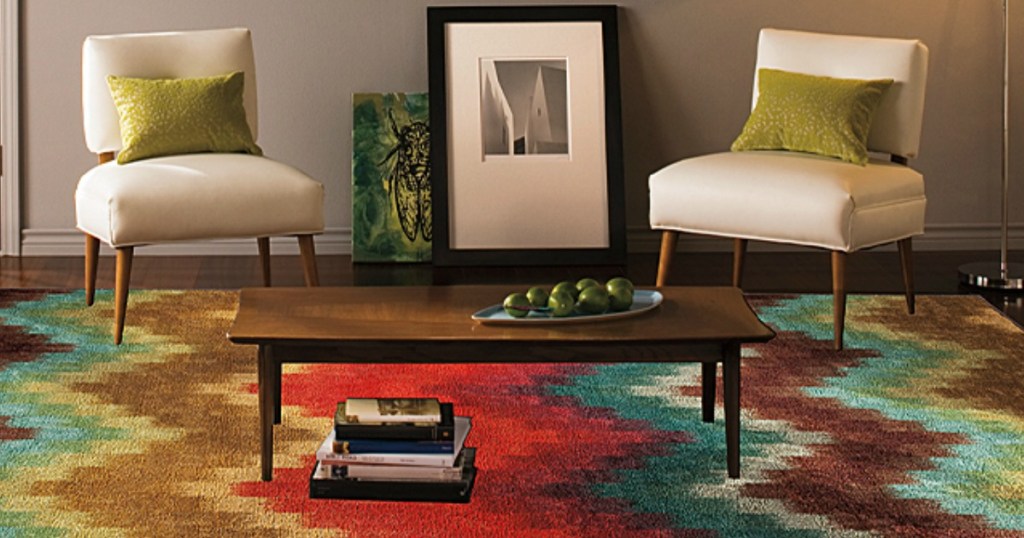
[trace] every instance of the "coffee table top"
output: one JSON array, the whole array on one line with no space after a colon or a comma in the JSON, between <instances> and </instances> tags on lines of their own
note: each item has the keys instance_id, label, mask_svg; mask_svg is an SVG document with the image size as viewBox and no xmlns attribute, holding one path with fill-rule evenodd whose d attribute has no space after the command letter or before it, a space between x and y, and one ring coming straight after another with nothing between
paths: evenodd
<instances>
[{"instance_id":1,"label":"coffee table top","mask_svg":"<svg viewBox=\"0 0 1024 538\"><path fill-rule=\"evenodd\" d=\"M227 337L235 344L295 344L325 342L499 342L520 344L561 342L658 343L737 341L742 343L768 341L776 334L755 316L737 287L662 287L663 303L652 311L634 317L593 323L509 326L483 325L471 319L473 312L502 301L507 294L516 289L514 285L475 285L471 286L264 288L246 288L241 291L239 309Z\"/></svg>"}]
</instances>

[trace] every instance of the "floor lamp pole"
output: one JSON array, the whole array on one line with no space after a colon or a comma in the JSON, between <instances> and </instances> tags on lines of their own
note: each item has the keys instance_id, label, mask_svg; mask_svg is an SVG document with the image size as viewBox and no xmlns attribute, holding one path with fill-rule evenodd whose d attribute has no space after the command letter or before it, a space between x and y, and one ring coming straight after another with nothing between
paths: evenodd
<instances>
[{"instance_id":1,"label":"floor lamp pole","mask_svg":"<svg viewBox=\"0 0 1024 538\"><path fill-rule=\"evenodd\" d=\"M1009 85L1009 21L1008 0L1003 0L1003 34L1004 38L1003 61L1003 106L1002 155L1002 205L1000 259L999 265L989 262L980 262L963 265L959 269L960 279L962 283L972 286L992 289L1013 290L1024 290L1024 266L1009 262L1008 258L1009 180L1009 126L1010 122L1009 107L1010 98Z\"/></svg>"}]
</instances>

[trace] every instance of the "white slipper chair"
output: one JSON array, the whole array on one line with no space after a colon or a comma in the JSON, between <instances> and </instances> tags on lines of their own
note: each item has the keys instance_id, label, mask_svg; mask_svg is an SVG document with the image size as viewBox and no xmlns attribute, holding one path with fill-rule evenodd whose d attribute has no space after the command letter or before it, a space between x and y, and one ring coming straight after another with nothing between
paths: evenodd
<instances>
[{"instance_id":1,"label":"white slipper chair","mask_svg":"<svg viewBox=\"0 0 1024 538\"><path fill-rule=\"evenodd\" d=\"M256 237L265 286L270 284L269 236L298 236L307 286L318 286L313 236L324 231L323 185L294 168L261 156L256 142L257 114L255 66L250 32L246 29L93 36L86 39L83 49L83 99L85 135L88 148L99 155L99 163L80 179L75 196L77 226L85 235L85 283L87 304L93 304L99 241L116 249L114 342L122 340L133 252L135 246L171 242ZM217 79L203 95L215 104L185 100L183 106L162 108L184 79L196 80L201 77ZM197 119L200 126L182 125L175 145L157 144L157 155L119 163L129 150L146 145L167 133L168 124L177 129L176 117ZM168 86L153 91L170 92L148 101L145 93L129 94L127 100L116 103L107 80L110 75L129 78L141 88L152 88L166 78ZM126 119L137 112L154 121L130 126L129 148L124 147L121 127ZM246 137L247 152L235 152L240 148L221 144L221 138ZM221 121L219 115L205 112L208 105L234 121ZM233 77L217 78L236 72Z\"/></svg>"},{"instance_id":2,"label":"white slipper chair","mask_svg":"<svg viewBox=\"0 0 1024 538\"><path fill-rule=\"evenodd\" d=\"M794 151L731 151L681 160L656 172L649 179L651 228L663 231L656 285L664 286L680 232L734 238L733 286L741 286L744 254L748 239L823 248L831 251L834 303L834 347L842 349L846 298L844 267L847 253L896 241L902 263L908 311L913 314L914 302L911 257L911 237L923 233L926 201L923 176L907 166L907 159L917 155L922 122L927 64L927 48L917 40L860 37L765 29L759 37L752 114L757 110L759 90L757 73L763 68L793 73L845 79L893 79L892 83L881 95L866 141L866 150L886 154L883 160L874 155L862 166L836 158Z\"/></svg>"}]
</instances>

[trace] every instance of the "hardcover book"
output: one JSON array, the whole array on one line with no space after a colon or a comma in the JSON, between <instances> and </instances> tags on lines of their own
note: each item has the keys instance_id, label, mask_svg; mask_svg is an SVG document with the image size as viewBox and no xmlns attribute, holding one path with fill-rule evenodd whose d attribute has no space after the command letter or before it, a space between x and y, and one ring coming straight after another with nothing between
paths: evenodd
<instances>
[{"instance_id":1,"label":"hardcover book","mask_svg":"<svg viewBox=\"0 0 1024 538\"><path fill-rule=\"evenodd\" d=\"M440 402L435 398L350 398L345 403L345 414L349 421L364 423L400 423L404 422L423 423L437 423L441 421Z\"/></svg>"},{"instance_id":2,"label":"hardcover book","mask_svg":"<svg viewBox=\"0 0 1024 538\"><path fill-rule=\"evenodd\" d=\"M441 441L427 440L389 440L367 439L338 439L337 434L332 446L334 452L340 454L390 453L409 454L454 454L454 440Z\"/></svg>"},{"instance_id":3,"label":"hardcover book","mask_svg":"<svg viewBox=\"0 0 1024 538\"><path fill-rule=\"evenodd\" d=\"M452 452L436 454L380 453L341 454L334 451L334 446L336 438L335 430L332 428L316 453L317 460L331 465L343 465L351 463L426 466L441 467L452 467L455 463L456 456L462 449L471 427L470 417L454 417L455 440Z\"/></svg>"},{"instance_id":4,"label":"hardcover book","mask_svg":"<svg viewBox=\"0 0 1024 538\"><path fill-rule=\"evenodd\" d=\"M454 440L454 418L453 405L449 403L440 403L440 422L435 423L423 422L386 422L362 423L349 419L345 413L346 402L339 402L337 406L334 420L337 439L392 439L418 440Z\"/></svg>"},{"instance_id":5,"label":"hardcover book","mask_svg":"<svg viewBox=\"0 0 1024 538\"><path fill-rule=\"evenodd\" d=\"M349 478L317 478L321 461L315 465L310 478L310 498L378 500L432 502L469 503L476 475L475 464L467 459L461 479L452 481L382 480L369 480ZM467 456L473 454L474 449L466 448Z\"/></svg>"},{"instance_id":6,"label":"hardcover book","mask_svg":"<svg viewBox=\"0 0 1024 538\"><path fill-rule=\"evenodd\" d=\"M367 465L363 464L331 465L318 462L317 470L314 474L314 478L321 479L342 479L402 481L444 481L448 482L462 480L464 469L473 467L475 463L475 448L466 447L459 455L453 467L433 467L398 465Z\"/></svg>"}]
</instances>

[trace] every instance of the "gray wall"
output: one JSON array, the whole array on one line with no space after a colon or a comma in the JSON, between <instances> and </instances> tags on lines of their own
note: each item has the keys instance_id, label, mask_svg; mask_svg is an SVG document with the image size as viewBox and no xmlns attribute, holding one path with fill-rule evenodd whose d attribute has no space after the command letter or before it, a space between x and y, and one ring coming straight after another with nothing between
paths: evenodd
<instances>
[{"instance_id":1,"label":"gray wall","mask_svg":"<svg viewBox=\"0 0 1024 538\"><path fill-rule=\"evenodd\" d=\"M647 221L647 176L657 168L683 157L725 149L738 133L748 113L757 31L764 26L827 32L919 38L930 48L931 58L921 156L911 164L926 175L929 203L926 236L916 244L922 249L994 247L999 217L1002 107L1002 2L965 0L621 0L620 37L626 176L627 223L633 251L654 249L656 236L644 232ZM81 127L80 46L88 34L246 26L253 30L259 83L260 143L268 155L294 165L325 183L327 190L327 224L338 241L327 244L327 251L345 249L344 234L350 228L351 93L371 91L425 91L427 85L425 7L435 3L422 0L182 0L105 0L101 1L35 0L22 2L22 145L24 253L80 253L80 247L71 245L74 222L72 197L78 177L96 161L85 147ZM1024 221L1024 188L1018 185L1011 193L1018 202L1010 221ZM1013 140L1011 170L1020 169L1022 140ZM1013 57L1014 80L1024 73L1024 50ZM1024 38L1024 14L1012 13L1017 39ZM1016 105L1012 124L1021 125L1024 112ZM1018 90L1012 102L1024 104L1024 98ZM498 4L481 0L451 4Z\"/></svg>"}]
</instances>

